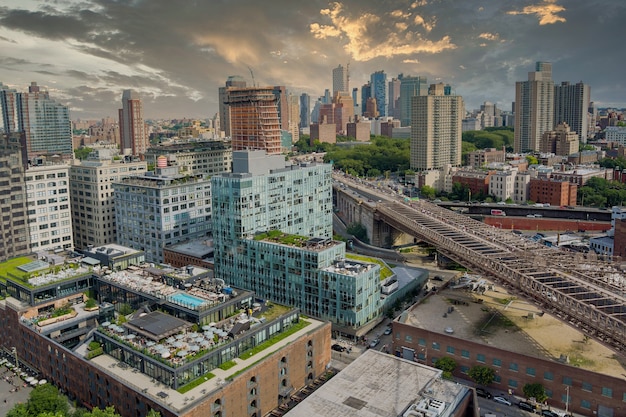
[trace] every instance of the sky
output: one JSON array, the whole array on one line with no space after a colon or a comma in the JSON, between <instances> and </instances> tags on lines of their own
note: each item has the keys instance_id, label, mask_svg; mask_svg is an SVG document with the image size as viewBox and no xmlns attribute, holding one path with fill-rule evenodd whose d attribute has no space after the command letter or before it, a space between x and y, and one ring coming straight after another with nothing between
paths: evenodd
<instances>
[{"instance_id":1,"label":"sky","mask_svg":"<svg viewBox=\"0 0 626 417\"><path fill-rule=\"evenodd\" d=\"M241 75L252 85L252 74L257 85L285 85L291 94L309 93L314 100L332 87L332 68L350 65L350 89L364 85L374 71L384 70L389 80L399 74L426 76L429 83L442 82L452 85L456 93L464 98L467 110L477 108L485 101L496 102L501 109L510 110L516 81L526 80L536 61L552 62L554 81L584 82L591 86L591 99L600 107L626 107L624 60L619 48L625 37L626 2L615 0L348 0L334 2L309 0L0 0L0 82L23 92L33 80L49 91L52 98L70 107L72 119L94 119L117 116L123 89L134 89L142 98L145 118L209 118L218 111L218 90L230 75Z\"/></svg>"}]
</instances>

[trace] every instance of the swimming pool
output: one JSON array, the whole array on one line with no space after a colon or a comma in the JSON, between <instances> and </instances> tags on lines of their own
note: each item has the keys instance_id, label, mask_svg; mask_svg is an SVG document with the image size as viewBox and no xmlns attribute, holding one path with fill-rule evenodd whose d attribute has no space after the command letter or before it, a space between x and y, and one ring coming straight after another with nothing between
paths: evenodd
<instances>
[{"instance_id":1,"label":"swimming pool","mask_svg":"<svg viewBox=\"0 0 626 417\"><path fill-rule=\"evenodd\" d=\"M204 304L206 301L202 299L189 295L185 293L178 293L169 297L171 301L172 301L183 306L190 307L195 309Z\"/></svg>"}]
</instances>

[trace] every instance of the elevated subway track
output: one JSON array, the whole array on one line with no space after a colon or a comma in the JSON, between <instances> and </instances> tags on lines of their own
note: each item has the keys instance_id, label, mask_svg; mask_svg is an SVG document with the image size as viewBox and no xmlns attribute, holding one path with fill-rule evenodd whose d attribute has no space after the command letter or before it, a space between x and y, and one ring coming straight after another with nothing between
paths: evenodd
<instances>
[{"instance_id":1,"label":"elevated subway track","mask_svg":"<svg viewBox=\"0 0 626 417\"><path fill-rule=\"evenodd\" d=\"M626 346L626 319L625 276L608 264L580 254L575 254L544 246L426 202L401 203L395 200L377 204L374 218L436 247L440 253L476 272L494 277L521 292L524 296L532 299L543 308L582 330L586 334L620 351Z\"/></svg>"}]
</instances>

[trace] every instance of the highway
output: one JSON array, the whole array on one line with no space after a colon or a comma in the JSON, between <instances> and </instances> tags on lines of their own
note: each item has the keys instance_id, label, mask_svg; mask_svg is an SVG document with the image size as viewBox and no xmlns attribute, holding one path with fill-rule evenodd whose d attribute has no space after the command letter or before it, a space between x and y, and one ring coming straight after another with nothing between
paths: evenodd
<instances>
[{"instance_id":1,"label":"highway","mask_svg":"<svg viewBox=\"0 0 626 417\"><path fill-rule=\"evenodd\" d=\"M578 328L587 335L621 352L626 345L626 276L610 264L596 259L593 253L587 254L568 252L542 245L504 230L498 229L423 200L407 202L404 197L363 180L357 180L335 173L333 177L338 188L342 185L360 193L368 200L373 200L375 218L436 247L440 253L468 268L502 283L525 298L534 300L544 311L549 311L564 321Z\"/></svg>"}]
</instances>

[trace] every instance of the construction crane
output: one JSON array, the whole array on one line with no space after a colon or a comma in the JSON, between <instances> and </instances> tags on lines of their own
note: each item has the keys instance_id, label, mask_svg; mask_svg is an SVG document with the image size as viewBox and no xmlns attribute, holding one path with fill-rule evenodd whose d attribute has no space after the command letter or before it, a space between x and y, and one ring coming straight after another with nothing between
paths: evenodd
<instances>
[{"instance_id":1,"label":"construction crane","mask_svg":"<svg viewBox=\"0 0 626 417\"><path fill-rule=\"evenodd\" d=\"M252 86L255 87L256 87L256 85L253 71L251 67L249 65L248 68L250 72L252 80Z\"/></svg>"}]
</instances>

